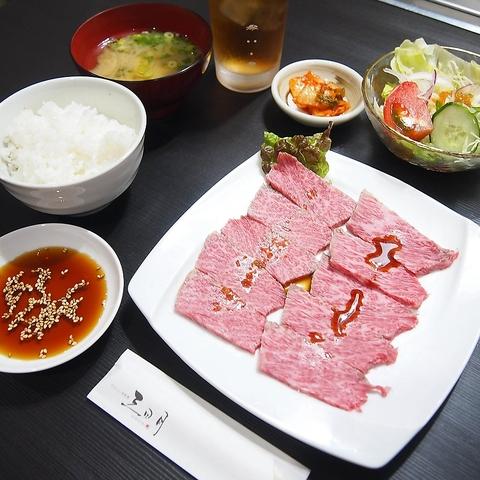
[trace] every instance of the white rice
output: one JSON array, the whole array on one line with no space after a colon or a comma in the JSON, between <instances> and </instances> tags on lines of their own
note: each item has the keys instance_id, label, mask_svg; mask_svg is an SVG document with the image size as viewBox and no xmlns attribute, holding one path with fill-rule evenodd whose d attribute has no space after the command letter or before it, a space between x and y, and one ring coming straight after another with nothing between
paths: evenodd
<instances>
[{"instance_id":1,"label":"white rice","mask_svg":"<svg viewBox=\"0 0 480 480\"><path fill-rule=\"evenodd\" d=\"M34 184L59 185L87 178L107 169L119 161L134 144L136 135L133 129L101 114L95 108L72 102L64 108L49 100L36 112L26 109L14 118L0 145L0 175L13 180Z\"/></svg>"}]
</instances>

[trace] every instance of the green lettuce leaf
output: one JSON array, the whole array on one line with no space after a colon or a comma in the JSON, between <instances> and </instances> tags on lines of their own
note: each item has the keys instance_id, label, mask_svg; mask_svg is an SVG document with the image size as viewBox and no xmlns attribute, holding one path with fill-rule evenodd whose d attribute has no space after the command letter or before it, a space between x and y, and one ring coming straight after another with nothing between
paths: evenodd
<instances>
[{"instance_id":1,"label":"green lettuce leaf","mask_svg":"<svg viewBox=\"0 0 480 480\"><path fill-rule=\"evenodd\" d=\"M311 170L321 177L325 177L330 169L326 158L326 154L331 146L330 132L333 125L330 121L329 127L323 132L315 134L311 136L297 135L290 137L281 137L271 132L264 132L264 141L261 146L260 152L262 163L262 168L265 173L269 172L271 168L276 162L277 156L279 152L286 152L296 157L303 165Z\"/></svg>"},{"instance_id":2,"label":"green lettuce leaf","mask_svg":"<svg viewBox=\"0 0 480 480\"><path fill-rule=\"evenodd\" d=\"M415 72L433 72L437 62L437 44L428 45L422 37L412 42L408 39L403 41L400 46L395 48L395 55L391 62L391 68L395 71L404 74L411 74Z\"/></svg>"}]
</instances>

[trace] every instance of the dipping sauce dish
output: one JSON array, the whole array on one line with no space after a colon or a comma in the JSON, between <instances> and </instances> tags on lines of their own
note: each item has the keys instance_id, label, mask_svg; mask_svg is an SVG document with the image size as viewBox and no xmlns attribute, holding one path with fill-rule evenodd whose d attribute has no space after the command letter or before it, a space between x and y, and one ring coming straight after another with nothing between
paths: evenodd
<instances>
[{"instance_id":1,"label":"dipping sauce dish","mask_svg":"<svg viewBox=\"0 0 480 480\"><path fill-rule=\"evenodd\" d=\"M32 349L39 352L35 359L27 352L7 352L3 347L0 356L0 372L23 373L45 370L69 361L89 348L104 334L116 315L123 295L124 281L122 268L119 259L107 242L92 232L76 226L58 223L48 223L35 225L16 230L0 237L0 268L13 267L9 262L28 252L40 251L42 258L40 262L45 267L45 257L51 256L51 267L52 278L44 281L45 293L52 293L52 300L57 300L67 291L64 285L73 286L69 284L68 275L78 273L83 279L88 272L79 262L83 264L82 257L87 257L95 271L89 274L89 282L99 281L100 291L79 288L77 294L73 293L67 301L83 296L88 303L87 295L93 294L93 303L100 303L89 328L85 332L81 327L74 330L71 338L64 337L64 349L55 346L51 352L38 340L36 335L23 341L35 344ZM57 272L58 256L66 255L66 260L75 262L70 273L67 267ZM13 318L0 318L0 326L3 336ZM24 326L23 323L5 334L20 338L20 333ZM48 328L43 332L45 338L62 330L58 324L50 332ZM40 297L38 292L26 291L25 295ZM61 318L59 322L74 323L72 319ZM65 280L65 284L59 285L57 280L61 281ZM0 292L4 289L4 285L0 284ZM33 265L31 258L25 260ZM89 309L85 309L83 313L88 314ZM54 279L53 276L65 278ZM82 312L79 305L78 313ZM76 252L82 254L77 257Z\"/></svg>"}]
</instances>

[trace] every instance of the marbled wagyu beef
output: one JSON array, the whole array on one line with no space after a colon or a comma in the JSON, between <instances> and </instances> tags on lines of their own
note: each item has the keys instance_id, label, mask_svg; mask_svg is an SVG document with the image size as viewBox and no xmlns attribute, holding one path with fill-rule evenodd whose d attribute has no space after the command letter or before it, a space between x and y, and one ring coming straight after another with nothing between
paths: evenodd
<instances>
[{"instance_id":1,"label":"marbled wagyu beef","mask_svg":"<svg viewBox=\"0 0 480 480\"><path fill-rule=\"evenodd\" d=\"M282 317L282 325L289 327L305 337L306 342L313 343L323 350L326 355L333 359L340 360L359 370L364 373L377 365L394 363L397 356L396 350L383 336L378 334L376 328L372 328L370 322L364 322L361 313L363 301L359 298L356 305L350 311L351 315L338 315L351 300L351 293L343 299L343 305L337 308L333 306L320 297L314 297L300 287L295 285L289 287Z\"/></svg>"},{"instance_id":2,"label":"marbled wagyu beef","mask_svg":"<svg viewBox=\"0 0 480 480\"><path fill-rule=\"evenodd\" d=\"M197 260L196 268L207 274L218 284L226 286L234 291L252 308L266 315L284 306L285 292L281 284L274 279L254 258L245 254L238 254L224 236L218 233L213 233L207 239Z\"/></svg>"},{"instance_id":3,"label":"marbled wagyu beef","mask_svg":"<svg viewBox=\"0 0 480 480\"><path fill-rule=\"evenodd\" d=\"M319 218L331 228L340 226L350 218L356 203L347 195L305 167L294 157L286 153L280 152L277 158L277 162L266 176L267 182L276 190L280 192L294 203L312 214L315 218Z\"/></svg>"},{"instance_id":4,"label":"marbled wagyu beef","mask_svg":"<svg viewBox=\"0 0 480 480\"><path fill-rule=\"evenodd\" d=\"M403 305L382 293L378 290L367 286L352 277L348 276L333 268L329 263L328 257L324 255L312 277L310 295L320 297L333 308L340 310L345 304L345 299L349 298L353 290L361 290L363 294L363 299L360 313L361 323L367 324L374 334L382 336L389 340L400 334L413 328L417 323L416 311ZM350 323L349 328L355 328L359 322Z\"/></svg>"},{"instance_id":5,"label":"marbled wagyu beef","mask_svg":"<svg viewBox=\"0 0 480 480\"><path fill-rule=\"evenodd\" d=\"M248 209L248 216L267 226L271 226L275 224L281 224L290 218L295 216L300 212L305 212L303 210L280 193L265 184L257 192Z\"/></svg>"},{"instance_id":6,"label":"marbled wagyu beef","mask_svg":"<svg viewBox=\"0 0 480 480\"><path fill-rule=\"evenodd\" d=\"M330 357L318 344L305 341L305 336L287 327L270 322L266 322L259 352L259 367L261 371L285 383L295 389L308 394L329 404L347 410L358 410L368 400L368 393L375 392L385 396L388 390L383 387L374 386L369 383L362 372L342 360Z\"/></svg>"},{"instance_id":7,"label":"marbled wagyu beef","mask_svg":"<svg viewBox=\"0 0 480 480\"><path fill-rule=\"evenodd\" d=\"M290 242L298 245L310 252L316 254L327 247L330 241L331 235L331 231L327 224L319 219L314 220L310 214L293 203L281 194L267 186L263 186L257 193L248 210L248 216L275 230L280 231Z\"/></svg>"},{"instance_id":8,"label":"marbled wagyu beef","mask_svg":"<svg viewBox=\"0 0 480 480\"><path fill-rule=\"evenodd\" d=\"M415 276L401 265L385 271L376 269L366 261L366 257L374 250L373 245L338 228L333 234L330 246L330 262L333 267L345 274L353 277L364 285L376 287L385 294L407 306L417 309L428 295Z\"/></svg>"},{"instance_id":9,"label":"marbled wagyu beef","mask_svg":"<svg viewBox=\"0 0 480 480\"><path fill-rule=\"evenodd\" d=\"M400 240L402 247L396 255L396 259L412 272L417 275L423 275L431 272L449 267L458 256L458 252L441 247L413 227L396 213L389 209L367 191L363 191L351 218L347 223L347 227L352 233L369 242L374 238L389 235L394 235Z\"/></svg>"},{"instance_id":10,"label":"marbled wagyu beef","mask_svg":"<svg viewBox=\"0 0 480 480\"><path fill-rule=\"evenodd\" d=\"M266 238L270 231L269 227L247 216L243 216L238 219L230 219L221 230L221 233L232 246L239 254L245 254L253 258L257 258L258 254L259 246L262 242L264 238Z\"/></svg>"},{"instance_id":11,"label":"marbled wagyu beef","mask_svg":"<svg viewBox=\"0 0 480 480\"><path fill-rule=\"evenodd\" d=\"M252 353L259 347L259 369L293 388L344 410L359 410L373 391L385 396L389 388L369 384L365 376L373 367L395 363L397 352L390 341L398 335L414 327L417 322L417 310L427 295L417 276L450 266L458 255L455 251L441 248L364 190L357 205L350 197L316 175L289 154L281 153L266 178L269 184L260 188L250 205L246 217L228 220L220 232L212 233L206 240L193 271L188 275L177 296L175 310L235 345ZM306 291L291 282L312 273L311 290ZM280 323L266 321L266 315L284 306Z\"/></svg>"},{"instance_id":12,"label":"marbled wagyu beef","mask_svg":"<svg viewBox=\"0 0 480 480\"><path fill-rule=\"evenodd\" d=\"M313 273L316 267L316 261L314 253L307 250L293 239L291 234L280 226L268 227L249 217L243 217L239 219L229 220L226 225L222 228L221 232L237 251L240 254L246 254L256 259L280 283L285 284L294 279Z\"/></svg>"},{"instance_id":13,"label":"marbled wagyu beef","mask_svg":"<svg viewBox=\"0 0 480 480\"><path fill-rule=\"evenodd\" d=\"M177 312L193 320L210 331L243 349L253 353L258 348L265 323L265 316L250 307L231 289L221 285L217 285L204 273L194 270L187 277L178 293L175 308Z\"/></svg>"}]
</instances>

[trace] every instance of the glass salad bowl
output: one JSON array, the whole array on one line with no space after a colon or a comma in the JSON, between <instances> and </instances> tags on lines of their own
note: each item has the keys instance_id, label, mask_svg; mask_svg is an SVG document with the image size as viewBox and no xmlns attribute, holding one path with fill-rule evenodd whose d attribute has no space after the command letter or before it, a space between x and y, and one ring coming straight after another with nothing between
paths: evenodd
<instances>
[{"instance_id":1,"label":"glass salad bowl","mask_svg":"<svg viewBox=\"0 0 480 480\"><path fill-rule=\"evenodd\" d=\"M392 128L385 123L379 107L384 103L382 92L386 83L398 84L398 79L390 73L386 72L385 68L389 69L395 51L391 51L378 59L367 68L362 84L362 93L368 118L385 146L396 156L410 163L429 170L444 172L454 172L480 168L480 145L474 152L466 153L460 153L443 150L432 145L413 140ZM468 62L474 61L480 64L480 55L457 48L443 47L456 56Z\"/></svg>"}]
</instances>

